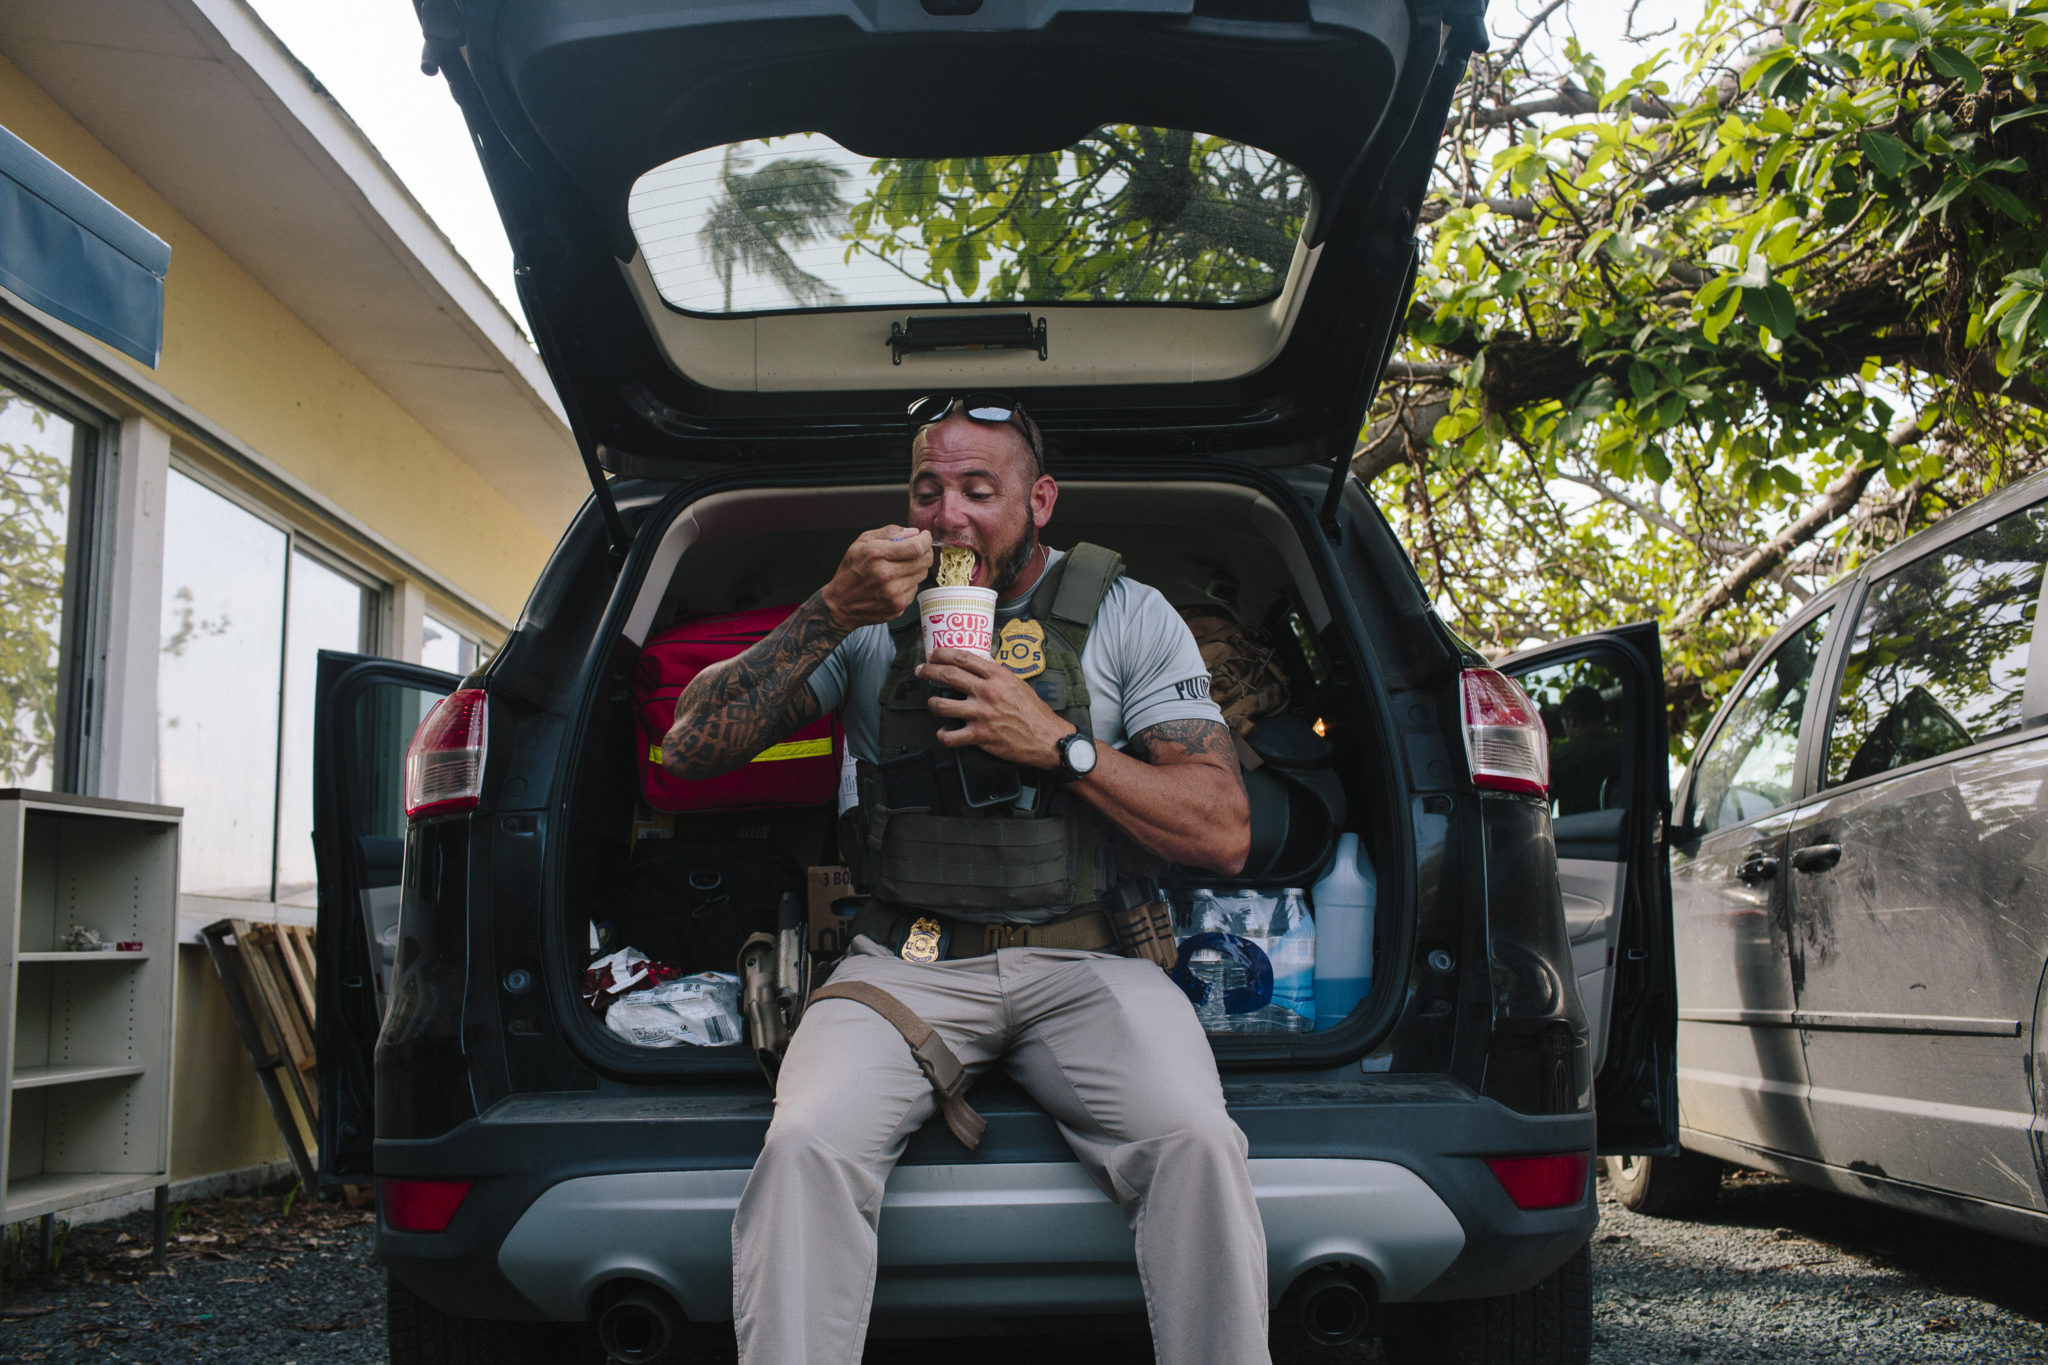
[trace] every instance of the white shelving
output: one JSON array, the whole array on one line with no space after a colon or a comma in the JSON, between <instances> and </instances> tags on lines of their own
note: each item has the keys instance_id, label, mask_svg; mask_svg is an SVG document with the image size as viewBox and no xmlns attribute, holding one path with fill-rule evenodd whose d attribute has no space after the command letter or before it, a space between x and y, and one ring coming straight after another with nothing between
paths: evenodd
<instances>
[{"instance_id":1,"label":"white shelving","mask_svg":"<svg viewBox=\"0 0 2048 1365\"><path fill-rule=\"evenodd\" d=\"M8 789L0 791L0 1051L0 1224L155 1188L160 1202L168 1180L171 1048L179 811L171 808ZM105 942L141 941L141 951L68 952L59 943L75 924L97 930Z\"/></svg>"}]
</instances>

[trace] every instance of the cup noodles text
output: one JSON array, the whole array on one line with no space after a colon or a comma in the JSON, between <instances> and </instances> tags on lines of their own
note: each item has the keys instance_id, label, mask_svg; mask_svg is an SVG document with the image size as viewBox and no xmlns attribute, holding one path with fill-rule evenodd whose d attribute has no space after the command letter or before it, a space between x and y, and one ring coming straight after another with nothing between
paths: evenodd
<instances>
[{"instance_id":1,"label":"cup noodles text","mask_svg":"<svg viewBox=\"0 0 2048 1365\"><path fill-rule=\"evenodd\" d=\"M970 650L986 655L991 652L993 622L991 613L967 610L942 610L927 613L925 617L926 640L929 649L950 648Z\"/></svg>"}]
</instances>

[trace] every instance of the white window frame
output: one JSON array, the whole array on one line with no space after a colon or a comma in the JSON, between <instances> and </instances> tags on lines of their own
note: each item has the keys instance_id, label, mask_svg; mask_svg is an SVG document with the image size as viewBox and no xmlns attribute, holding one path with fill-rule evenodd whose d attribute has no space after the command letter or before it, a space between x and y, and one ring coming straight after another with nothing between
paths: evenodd
<instances>
[{"instance_id":1,"label":"white window frame","mask_svg":"<svg viewBox=\"0 0 2048 1365\"><path fill-rule=\"evenodd\" d=\"M43 374L13 351L0 351L0 383L87 433L91 445L83 457L83 475L74 467L69 500L58 702L52 757L53 791L100 796L106 707L111 604L114 593L114 547L118 538L115 494L121 477L122 425L119 419ZM80 553L74 543L82 535L85 543Z\"/></svg>"},{"instance_id":2,"label":"white window frame","mask_svg":"<svg viewBox=\"0 0 2048 1365\"><path fill-rule=\"evenodd\" d=\"M360 584L369 591L369 610L358 634L358 653L388 655L396 587L355 563L282 512L247 494L203 463L174 448L170 453L167 468L190 479L286 536L282 598L284 605L277 686L278 743L273 760L270 900L252 900L178 893L178 941L199 943L199 929L222 918L239 918L252 921L312 925L317 918L315 907L281 905L275 900L284 766L284 666L291 647L289 620L293 554L300 551L328 569ZM162 544L160 531L157 543L158 589L148 614L153 632L160 621ZM149 719L153 745L156 720L154 704Z\"/></svg>"}]
</instances>

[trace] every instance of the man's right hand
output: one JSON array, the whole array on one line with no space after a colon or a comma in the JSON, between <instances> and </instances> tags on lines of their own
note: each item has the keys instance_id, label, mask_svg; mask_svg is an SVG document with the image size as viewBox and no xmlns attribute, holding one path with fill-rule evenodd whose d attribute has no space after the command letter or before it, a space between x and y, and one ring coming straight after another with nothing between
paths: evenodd
<instances>
[{"instance_id":1,"label":"man's right hand","mask_svg":"<svg viewBox=\"0 0 2048 1365\"><path fill-rule=\"evenodd\" d=\"M862 626L893 621L910 606L933 561L933 543L929 533L891 525L864 533L848 548L837 571L820 593L834 624L848 631Z\"/></svg>"}]
</instances>

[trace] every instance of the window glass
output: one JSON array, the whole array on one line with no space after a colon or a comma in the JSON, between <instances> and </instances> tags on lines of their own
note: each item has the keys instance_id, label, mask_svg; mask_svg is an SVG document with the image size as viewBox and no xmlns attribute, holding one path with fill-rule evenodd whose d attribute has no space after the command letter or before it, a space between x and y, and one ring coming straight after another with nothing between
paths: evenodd
<instances>
[{"instance_id":1,"label":"window glass","mask_svg":"<svg viewBox=\"0 0 2048 1365\"><path fill-rule=\"evenodd\" d=\"M2048 509L2036 507L2011 515L1919 559L1873 583L1859 618L1830 731L1827 758L1827 784L1852 782L2017 730L2021 720L2025 665L2048 546Z\"/></svg>"},{"instance_id":2,"label":"window glass","mask_svg":"<svg viewBox=\"0 0 2048 1365\"><path fill-rule=\"evenodd\" d=\"M0 382L0 704L6 708L5 724L0 726L0 785L46 791L71 785L65 728L67 672L66 657L73 643L66 598L80 595L79 548L72 520L91 447L92 431Z\"/></svg>"},{"instance_id":3,"label":"window glass","mask_svg":"<svg viewBox=\"0 0 2048 1365\"><path fill-rule=\"evenodd\" d=\"M286 533L173 469L167 485L161 638L159 664L158 789L161 801L185 808L180 854L181 890L194 894L269 900L276 811L281 656L285 624Z\"/></svg>"},{"instance_id":4,"label":"window glass","mask_svg":"<svg viewBox=\"0 0 2048 1365\"><path fill-rule=\"evenodd\" d=\"M1831 612L1823 613L1783 642L1750 679L1707 748L1696 761L1692 797L1692 823L1700 834L1743 821L1788 803L1793 797L1798 730L1815 664Z\"/></svg>"},{"instance_id":5,"label":"window glass","mask_svg":"<svg viewBox=\"0 0 2048 1365\"><path fill-rule=\"evenodd\" d=\"M1059 152L921 160L862 157L815 133L718 146L681 157L642 174L628 196L629 221L657 290L673 306L706 313L739 313L839 306L896 306L921 303L1150 302L1248 304L1280 292L1312 201L1306 176L1279 158L1228 139L1162 128L1110 124Z\"/></svg>"},{"instance_id":6,"label":"window glass","mask_svg":"<svg viewBox=\"0 0 2048 1365\"><path fill-rule=\"evenodd\" d=\"M1625 700L1622 680L1608 665L1594 660L1575 660L1516 675L1519 682L1539 706L1549 739L1552 814L1566 816L1626 806L1628 786L1623 777L1622 723Z\"/></svg>"},{"instance_id":7,"label":"window glass","mask_svg":"<svg viewBox=\"0 0 2048 1365\"><path fill-rule=\"evenodd\" d=\"M315 903L315 867L312 843L312 757L315 714L313 706L318 651L325 650L356 653L369 649L375 596L370 588L296 549L291 556L285 648L283 734L278 800L279 813L275 899L280 903L310 906Z\"/></svg>"},{"instance_id":8,"label":"window glass","mask_svg":"<svg viewBox=\"0 0 2048 1365\"><path fill-rule=\"evenodd\" d=\"M477 642L429 614L423 618L421 662L428 667L464 676L474 670L479 661L479 650Z\"/></svg>"}]
</instances>

